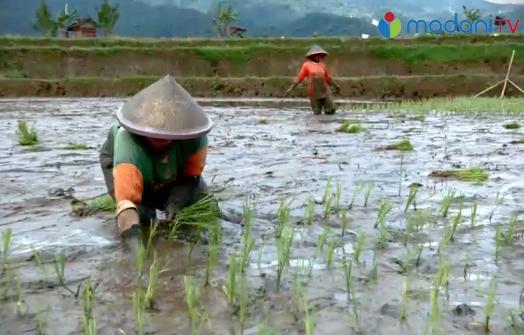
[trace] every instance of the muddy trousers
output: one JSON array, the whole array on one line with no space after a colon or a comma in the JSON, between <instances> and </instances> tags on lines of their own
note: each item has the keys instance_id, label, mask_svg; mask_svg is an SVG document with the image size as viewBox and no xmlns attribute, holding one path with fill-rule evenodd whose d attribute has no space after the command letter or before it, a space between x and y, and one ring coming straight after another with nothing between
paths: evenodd
<instances>
[{"instance_id":1,"label":"muddy trousers","mask_svg":"<svg viewBox=\"0 0 524 335\"><path fill-rule=\"evenodd\" d=\"M150 224L152 220L156 219L156 209L165 211L168 217L171 217L183 208L188 206L198 201L208 194L208 188L202 176L197 177L186 177L180 178L173 182L160 188L152 194L144 194L142 202L138 207L138 211L140 218L141 224ZM106 141L102 147L100 155L100 163L109 195L115 200L114 189L112 147L112 143Z\"/></svg>"},{"instance_id":2,"label":"muddy trousers","mask_svg":"<svg viewBox=\"0 0 524 335\"><path fill-rule=\"evenodd\" d=\"M329 95L328 95L324 98L316 98L310 97L310 102L311 108L314 114L319 116L322 112L322 111L326 114L334 114L336 111L336 106L331 96Z\"/></svg>"}]
</instances>

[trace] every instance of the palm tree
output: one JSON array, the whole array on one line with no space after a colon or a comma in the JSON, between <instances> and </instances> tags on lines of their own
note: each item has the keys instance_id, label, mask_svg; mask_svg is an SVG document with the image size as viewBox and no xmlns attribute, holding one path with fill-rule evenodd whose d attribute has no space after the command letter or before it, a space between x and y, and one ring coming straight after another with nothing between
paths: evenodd
<instances>
[{"instance_id":1,"label":"palm tree","mask_svg":"<svg viewBox=\"0 0 524 335\"><path fill-rule=\"evenodd\" d=\"M238 19L239 16L237 11L230 5L224 7L221 3L217 10L216 18L214 20L216 26L219 33L226 38L230 36L229 28L231 23Z\"/></svg>"},{"instance_id":2,"label":"palm tree","mask_svg":"<svg viewBox=\"0 0 524 335\"><path fill-rule=\"evenodd\" d=\"M102 28L103 35L107 37L111 34L117 21L118 21L119 17L118 5L113 6L113 7L109 4L108 0L104 0L104 2L98 11L98 26Z\"/></svg>"},{"instance_id":3,"label":"palm tree","mask_svg":"<svg viewBox=\"0 0 524 335\"><path fill-rule=\"evenodd\" d=\"M42 1L35 14L34 28L40 31L44 36L49 37L53 36L55 34L57 26L55 21L53 20L52 15L45 1Z\"/></svg>"},{"instance_id":4,"label":"palm tree","mask_svg":"<svg viewBox=\"0 0 524 335\"><path fill-rule=\"evenodd\" d=\"M474 23L481 18L481 14L479 9L469 9L465 6L463 6L464 14L468 20L472 23Z\"/></svg>"}]
</instances>

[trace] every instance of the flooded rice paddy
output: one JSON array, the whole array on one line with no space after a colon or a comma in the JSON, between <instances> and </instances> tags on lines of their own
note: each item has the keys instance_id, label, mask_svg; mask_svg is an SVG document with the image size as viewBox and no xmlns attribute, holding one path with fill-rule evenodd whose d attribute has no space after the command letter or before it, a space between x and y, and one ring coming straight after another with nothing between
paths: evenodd
<instances>
[{"instance_id":1,"label":"flooded rice paddy","mask_svg":"<svg viewBox=\"0 0 524 335\"><path fill-rule=\"evenodd\" d=\"M206 107L216 126L209 135L210 150L204 175L226 216L220 222L223 232L219 263L213 271L210 286L203 286L207 262L207 245L192 247L184 241L169 241L160 235L154 245L161 267L153 308L144 313L145 334L191 334L191 328L184 290L184 276L194 276L198 285L197 313L203 321L196 326L200 334L432 334L482 334L491 284L494 307L490 328L492 334L523 334L522 309L524 281L524 245L520 218L508 238L512 216L524 212L524 148L522 131L504 129L504 123L523 120L518 116L483 116L431 113L424 119L384 112L342 111L333 116L315 116L304 108ZM95 288L94 313L98 334L135 334L136 328L132 295L138 286L147 284L148 274L137 280L135 263L117 236L111 212L79 217L71 214L71 199L88 199L106 192L98 161L98 151L123 100L106 99L66 100L0 100L0 174L1 178L0 233L13 232L11 249L2 271L0 314L2 334L84 334L84 289L90 277ZM244 276L239 274L234 286L245 294L232 307L226 294L229 255L242 253L242 212L247 197L253 205L252 235L255 241ZM294 234L288 264L284 269L280 289L277 293L278 250L275 235L282 201L289 210L289 224ZM428 177L433 171L473 167L483 168L489 176L487 182L477 183ZM16 130L20 118L37 127L40 143L32 147L19 147ZM342 120L359 120L366 131L353 134L335 132ZM407 138L415 149L410 153L380 149ZM61 251L66 257L62 286L55 271ZM415 200L405 209L412 184L419 184ZM455 190L446 218L441 204ZM70 143L87 143L87 150L72 150ZM347 265L352 264L350 282L346 275ZM496 244L497 227L501 242Z\"/></svg>"}]
</instances>

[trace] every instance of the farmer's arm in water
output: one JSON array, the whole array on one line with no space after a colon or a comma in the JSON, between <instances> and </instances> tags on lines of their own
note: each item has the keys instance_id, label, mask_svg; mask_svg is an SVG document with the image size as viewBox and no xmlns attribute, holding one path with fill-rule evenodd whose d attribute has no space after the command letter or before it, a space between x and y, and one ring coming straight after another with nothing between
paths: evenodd
<instances>
[{"instance_id":1,"label":"farmer's arm in water","mask_svg":"<svg viewBox=\"0 0 524 335\"><path fill-rule=\"evenodd\" d=\"M309 69L306 63L304 63L298 75L291 86L289 88L286 92L286 96L291 93L292 90L307 77L309 73Z\"/></svg>"}]
</instances>

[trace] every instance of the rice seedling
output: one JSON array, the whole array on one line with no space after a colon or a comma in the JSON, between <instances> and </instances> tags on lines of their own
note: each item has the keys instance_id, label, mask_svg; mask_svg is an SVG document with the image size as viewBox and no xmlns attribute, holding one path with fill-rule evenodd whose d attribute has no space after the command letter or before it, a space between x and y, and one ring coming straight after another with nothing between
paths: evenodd
<instances>
[{"instance_id":1,"label":"rice seedling","mask_svg":"<svg viewBox=\"0 0 524 335\"><path fill-rule=\"evenodd\" d=\"M309 226L313 224L315 207L315 202L313 198L311 197L310 197L307 202L305 209L304 219L304 223Z\"/></svg>"},{"instance_id":2,"label":"rice seedling","mask_svg":"<svg viewBox=\"0 0 524 335\"><path fill-rule=\"evenodd\" d=\"M266 241L266 236L262 234L261 241L258 251L257 264L258 271L261 272L261 262L264 248Z\"/></svg>"},{"instance_id":3,"label":"rice seedling","mask_svg":"<svg viewBox=\"0 0 524 335\"><path fill-rule=\"evenodd\" d=\"M335 202L335 210L338 216L340 214L341 206L341 205L342 186L338 181L336 185Z\"/></svg>"},{"instance_id":4,"label":"rice seedling","mask_svg":"<svg viewBox=\"0 0 524 335\"><path fill-rule=\"evenodd\" d=\"M430 290L430 310L428 322L428 328L426 328L426 333L428 333L428 329L432 334L438 334L439 330L439 324L441 313L439 305L438 296L438 288L434 288Z\"/></svg>"},{"instance_id":5,"label":"rice seedling","mask_svg":"<svg viewBox=\"0 0 524 335\"><path fill-rule=\"evenodd\" d=\"M330 177L326 186L325 192L323 200L323 216L324 220L328 219L331 213L332 209L332 204L334 199L334 195L331 188L331 177Z\"/></svg>"},{"instance_id":6,"label":"rice seedling","mask_svg":"<svg viewBox=\"0 0 524 335\"><path fill-rule=\"evenodd\" d=\"M378 274L379 276L378 267L377 252L375 252L374 255L372 269L369 274L368 279L369 282L377 282L378 280Z\"/></svg>"},{"instance_id":7,"label":"rice seedling","mask_svg":"<svg viewBox=\"0 0 524 335\"><path fill-rule=\"evenodd\" d=\"M503 125L504 128L510 130L520 129L521 127L521 126L518 122L514 121L515 122L508 123Z\"/></svg>"},{"instance_id":8,"label":"rice seedling","mask_svg":"<svg viewBox=\"0 0 524 335\"><path fill-rule=\"evenodd\" d=\"M116 209L116 205L113 199L107 194L106 194L87 200L85 203L87 212L92 213L101 211L106 212L114 212Z\"/></svg>"},{"instance_id":9,"label":"rice seedling","mask_svg":"<svg viewBox=\"0 0 524 335\"><path fill-rule=\"evenodd\" d=\"M27 310L27 306L25 301L23 292L21 284L20 277L16 275L16 287L17 295L16 310L18 315L20 316L24 316Z\"/></svg>"},{"instance_id":10,"label":"rice seedling","mask_svg":"<svg viewBox=\"0 0 524 335\"><path fill-rule=\"evenodd\" d=\"M403 321L407 320L408 307L409 299L408 293L411 282L411 277L410 279L409 277L405 279L402 289L400 311L400 320L404 320Z\"/></svg>"},{"instance_id":11,"label":"rice seedling","mask_svg":"<svg viewBox=\"0 0 524 335\"><path fill-rule=\"evenodd\" d=\"M247 197L243 206L243 219L244 223L242 236L241 239L242 246L241 263L240 270L243 274L245 271L245 269L249 262L250 258L250 254L254 246L255 240L251 236L251 229L253 213L253 208L250 201Z\"/></svg>"},{"instance_id":12,"label":"rice seedling","mask_svg":"<svg viewBox=\"0 0 524 335\"><path fill-rule=\"evenodd\" d=\"M213 195L209 194L198 201L189 206L185 207L178 212L172 222L169 237L171 239L177 239L182 226L191 226L195 228L195 235L198 240L203 230L208 230L217 224L220 213L217 203Z\"/></svg>"},{"instance_id":13,"label":"rice seedling","mask_svg":"<svg viewBox=\"0 0 524 335\"><path fill-rule=\"evenodd\" d=\"M135 331L137 335L144 335L144 328L145 322L144 323L145 306L145 298L144 293L141 288L137 288L132 294L133 313L134 317L135 327Z\"/></svg>"},{"instance_id":14,"label":"rice seedling","mask_svg":"<svg viewBox=\"0 0 524 335\"><path fill-rule=\"evenodd\" d=\"M364 232L360 232L358 235L356 247L355 246L354 259L355 263L359 264L360 262L360 258L362 254L363 249L364 249L367 236L366 235Z\"/></svg>"},{"instance_id":15,"label":"rice seedling","mask_svg":"<svg viewBox=\"0 0 524 335\"><path fill-rule=\"evenodd\" d=\"M449 263L445 257L444 255L441 255L439 264L439 268L436 275L434 283L435 290L440 291L438 290L443 289L446 291L446 295L449 300L449 279L450 267Z\"/></svg>"},{"instance_id":16,"label":"rice seedling","mask_svg":"<svg viewBox=\"0 0 524 335\"><path fill-rule=\"evenodd\" d=\"M155 238L158 233L158 225L159 225L158 221L155 220L151 225L149 231L145 249L145 254L146 256L150 255L153 247L153 243Z\"/></svg>"},{"instance_id":17,"label":"rice seedling","mask_svg":"<svg viewBox=\"0 0 524 335\"><path fill-rule=\"evenodd\" d=\"M67 149L72 150L89 150L90 148L87 144L83 143L76 143L70 142L67 147Z\"/></svg>"},{"instance_id":18,"label":"rice seedling","mask_svg":"<svg viewBox=\"0 0 524 335\"><path fill-rule=\"evenodd\" d=\"M484 308L485 319L484 324L484 329L487 333L491 331L490 322L492 318L494 310L495 305L496 287L496 280L494 277L490 282L487 294L487 299L486 304Z\"/></svg>"},{"instance_id":19,"label":"rice seedling","mask_svg":"<svg viewBox=\"0 0 524 335\"><path fill-rule=\"evenodd\" d=\"M2 252L2 256L4 265L8 264L8 256L10 251L12 240L12 229L8 227L2 234L3 247Z\"/></svg>"},{"instance_id":20,"label":"rice seedling","mask_svg":"<svg viewBox=\"0 0 524 335\"><path fill-rule=\"evenodd\" d=\"M404 139L394 144L386 146L385 149L386 150L397 150L403 152L409 152L414 150L414 148L412 144L409 140L410 139Z\"/></svg>"},{"instance_id":21,"label":"rice seedling","mask_svg":"<svg viewBox=\"0 0 524 335\"><path fill-rule=\"evenodd\" d=\"M304 294L302 285L298 276L299 275L294 275L293 278L292 294L293 306L293 311L296 315L300 312L302 305L302 298Z\"/></svg>"},{"instance_id":22,"label":"rice seedling","mask_svg":"<svg viewBox=\"0 0 524 335\"><path fill-rule=\"evenodd\" d=\"M153 257L153 261L149 268L149 274L148 283L144 297L144 302L147 309L154 309L154 301L156 289L158 283L158 279L160 272L159 263L156 252L155 252Z\"/></svg>"},{"instance_id":23,"label":"rice seedling","mask_svg":"<svg viewBox=\"0 0 524 335\"><path fill-rule=\"evenodd\" d=\"M216 225L210 229L208 252L206 271L205 280L205 286L210 285L210 280L211 274L218 262L219 258L221 241L222 241L222 232L220 226Z\"/></svg>"},{"instance_id":24,"label":"rice seedling","mask_svg":"<svg viewBox=\"0 0 524 335\"><path fill-rule=\"evenodd\" d=\"M237 282L237 274L239 271L240 266L240 262L235 254L230 254L228 261L228 270L227 275L226 284L223 288L223 291L227 298L231 306L235 305L237 296L236 292Z\"/></svg>"},{"instance_id":25,"label":"rice seedling","mask_svg":"<svg viewBox=\"0 0 524 335\"><path fill-rule=\"evenodd\" d=\"M450 241L454 241L454 236L456 232L457 228L460 223L462 219L462 214L464 199L464 195L461 195L459 205L459 211L453 220L453 223L450 237L449 238Z\"/></svg>"},{"instance_id":26,"label":"rice seedling","mask_svg":"<svg viewBox=\"0 0 524 335\"><path fill-rule=\"evenodd\" d=\"M282 234L282 230L285 225L287 225L288 221L289 221L290 209L287 205L284 200L282 200L279 206L277 214L278 216L278 221L276 226L275 227L275 239L279 239Z\"/></svg>"},{"instance_id":27,"label":"rice seedling","mask_svg":"<svg viewBox=\"0 0 524 335\"><path fill-rule=\"evenodd\" d=\"M404 230L403 237L403 243L406 247L407 246L408 241L415 229L415 217L412 213L412 215L408 215L406 219L406 229Z\"/></svg>"},{"instance_id":28,"label":"rice seedling","mask_svg":"<svg viewBox=\"0 0 524 335\"><path fill-rule=\"evenodd\" d=\"M184 280L185 300L190 320L191 330L191 334L195 335L199 334L199 330L203 325L207 319L206 315L205 315L199 311L199 298L200 298L198 286L194 277L188 276L184 276Z\"/></svg>"},{"instance_id":29,"label":"rice seedling","mask_svg":"<svg viewBox=\"0 0 524 335\"><path fill-rule=\"evenodd\" d=\"M391 210L392 209L391 205L387 201L383 201L380 207L378 216L376 224L375 225L375 229L378 225L379 227L380 233L378 243L377 241L377 246L380 250L384 248L387 241L388 235L388 233L386 225L386 218L388 214Z\"/></svg>"},{"instance_id":30,"label":"rice seedling","mask_svg":"<svg viewBox=\"0 0 524 335\"><path fill-rule=\"evenodd\" d=\"M333 261L334 254L337 247L338 242L336 238L334 236L328 245L328 247L326 257L327 268L330 269L331 269Z\"/></svg>"},{"instance_id":31,"label":"rice seedling","mask_svg":"<svg viewBox=\"0 0 524 335\"><path fill-rule=\"evenodd\" d=\"M37 267L45 274L47 274L47 272L44 266L43 265L40 254L38 251L34 250L32 252L33 259L36 266Z\"/></svg>"},{"instance_id":32,"label":"rice seedling","mask_svg":"<svg viewBox=\"0 0 524 335\"><path fill-rule=\"evenodd\" d=\"M355 187L355 189L352 195L351 201L349 205L349 210L351 210L355 201L356 197L363 191L364 187L364 183L357 183Z\"/></svg>"},{"instance_id":33,"label":"rice seedling","mask_svg":"<svg viewBox=\"0 0 524 335\"><path fill-rule=\"evenodd\" d=\"M23 120L19 120L18 123L18 143L23 146L27 146L37 144L38 142L38 135L35 127L33 125L32 127L28 127L27 123Z\"/></svg>"},{"instance_id":34,"label":"rice seedling","mask_svg":"<svg viewBox=\"0 0 524 335\"><path fill-rule=\"evenodd\" d=\"M506 233L502 233L503 241L504 246L509 246L513 244L514 239L516 235L517 229L518 214L513 214L510 219Z\"/></svg>"},{"instance_id":35,"label":"rice seedling","mask_svg":"<svg viewBox=\"0 0 524 335\"><path fill-rule=\"evenodd\" d=\"M65 252L63 249L59 254L54 256L54 269L58 279L60 285L71 293L76 296L77 294L70 289L66 284L65 277L65 265L66 259Z\"/></svg>"},{"instance_id":36,"label":"rice seedling","mask_svg":"<svg viewBox=\"0 0 524 335\"><path fill-rule=\"evenodd\" d=\"M369 182L367 182L366 185L365 198L364 207L367 207L368 201L373 190L375 186L375 183L371 181Z\"/></svg>"},{"instance_id":37,"label":"rice seedling","mask_svg":"<svg viewBox=\"0 0 524 335\"><path fill-rule=\"evenodd\" d=\"M418 189L418 187L416 186L411 186L410 189L407 202L405 208L404 212L407 212L410 206L413 204L414 208L415 211L416 209L416 196Z\"/></svg>"},{"instance_id":38,"label":"rice seedling","mask_svg":"<svg viewBox=\"0 0 524 335\"><path fill-rule=\"evenodd\" d=\"M145 249L141 242L137 247L135 257L136 257L135 262L137 274L138 278L139 278L143 275L144 271L145 255Z\"/></svg>"},{"instance_id":39,"label":"rice seedling","mask_svg":"<svg viewBox=\"0 0 524 335\"><path fill-rule=\"evenodd\" d=\"M274 329L273 329L265 322L258 326L258 335L270 335L274 334Z\"/></svg>"},{"instance_id":40,"label":"rice seedling","mask_svg":"<svg viewBox=\"0 0 524 335\"><path fill-rule=\"evenodd\" d=\"M245 325L248 318L248 312L247 308L248 300L248 294L246 280L245 276L241 276L238 294L239 311L240 335L244 334Z\"/></svg>"},{"instance_id":41,"label":"rice seedling","mask_svg":"<svg viewBox=\"0 0 524 335\"><path fill-rule=\"evenodd\" d=\"M86 287L84 288L83 295L84 299L83 304L83 312L84 310L83 322L84 334L89 335L96 335L96 322L93 309L93 305L95 300L95 294L91 279L89 277Z\"/></svg>"},{"instance_id":42,"label":"rice seedling","mask_svg":"<svg viewBox=\"0 0 524 335\"><path fill-rule=\"evenodd\" d=\"M354 121L348 120L346 120L341 123L340 127L336 129L336 132L347 133L358 133L362 132L366 130L358 121L358 123Z\"/></svg>"},{"instance_id":43,"label":"rice seedling","mask_svg":"<svg viewBox=\"0 0 524 335\"><path fill-rule=\"evenodd\" d=\"M344 236L347 229L348 223L347 211L345 208L341 210L341 235Z\"/></svg>"},{"instance_id":44,"label":"rice seedling","mask_svg":"<svg viewBox=\"0 0 524 335\"><path fill-rule=\"evenodd\" d=\"M491 222L494 215L499 206L501 205L504 199L504 196L499 193L501 192L497 192L496 194L495 205L489 217L489 221Z\"/></svg>"},{"instance_id":45,"label":"rice seedling","mask_svg":"<svg viewBox=\"0 0 524 335\"><path fill-rule=\"evenodd\" d=\"M317 240L317 248L319 252L323 252L323 248L327 241L331 230L330 230L329 226L324 226L323 231L324 232L320 235L319 236Z\"/></svg>"},{"instance_id":46,"label":"rice seedling","mask_svg":"<svg viewBox=\"0 0 524 335\"><path fill-rule=\"evenodd\" d=\"M12 284L13 276L10 265L5 265L4 268L4 284L2 292L2 299L3 301L7 301L9 297L9 290Z\"/></svg>"},{"instance_id":47,"label":"rice seedling","mask_svg":"<svg viewBox=\"0 0 524 335\"><path fill-rule=\"evenodd\" d=\"M446 218L449 212L449 209L455 197L455 195L456 191L452 190L454 191L447 192L449 193L443 198L442 203L440 210L441 215L445 218Z\"/></svg>"},{"instance_id":48,"label":"rice seedling","mask_svg":"<svg viewBox=\"0 0 524 335\"><path fill-rule=\"evenodd\" d=\"M475 200L472 206L471 213L471 218L470 227L473 229L476 223L476 217L477 213L478 205L477 201Z\"/></svg>"},{"instance_id":49,"label":"rice seedling","mask_svg":"<svg viewBox=\"0 0 524 335\"><path fill-rule=\"evenodd\" d=\"M469 281L470 275L470 264L466 262L464 265L463 272L464 281L467 282Z\"/></svg>"},{"instance_id":50,"label":"rice seedling","mask_svg":"<svg viewBox=\"0 0 524 335\"><path fill-rule=\"evenodd\" d=\"M488 174L484 169L480 168L467 168L465 169L451 170L433 171L430 175L430 177L445 178L450 178L462 181L467 181L477 183L481 183L488 180Z\"/></svg>"},{"instance_id":51,"label":"rice seedling","mask_svg":"<svg viewBox=\"0 0 524 335\"><path fill-rule=\"evenodd\" d=\"M45 311L40 303L37 303L36 306L36 313L35 311L36 316L35 316L37 323L36 331L38 335L45 335L46 333L47 321L48 309L47 307Z\"/></svg>"},{"instance_id":52,"label":"rice seedling","mask_svg":"<svg viewBox=\"0 0 524 335\"><path fill-rule=\"evenodd\" d=\"M500 257L500 255L502 244L505 239L504 235L502 232L500 227L498 227L496 228L495 237L495 263L498 264Z\"/></svg>"},{"instance_id":53,"label":"rice seedling","mask_svg":"<svg viewBox=\"0 0 524 335\"><path fill-rule=\"evenodd\" d=\"M277 241L277 294L280 290L280 288L283 271L285 270L286 266L288 266L291 252L291 248L294 236L294 232L293 228L286 224L283 228L281 237Z\"/></svg>"},{"instance_id":54,"label":"rice seedling","mask_svg":"<svg viewBox=\"0 0 524 335\"><path fill-rule=\"evenodd\" d=\"M350 300L352 295L353 295L353 276L352 272L353 264L352 260L344 254L344 256L342 260L342 266L343 268L347 294L348 300Z\"/></svg>"},{"instance_id":55,"label":"rice seedling","mask_svg":"<svg viewBox=\"0 0 524 335\"><path fill-rule=\"evenodd\" d=\"M303 295L303 300L305 317L304 320L306 335L314 335L315 329L315 313L314 309L310 311L308 300L306 295Z\"/></svg>"}]
</instances>

